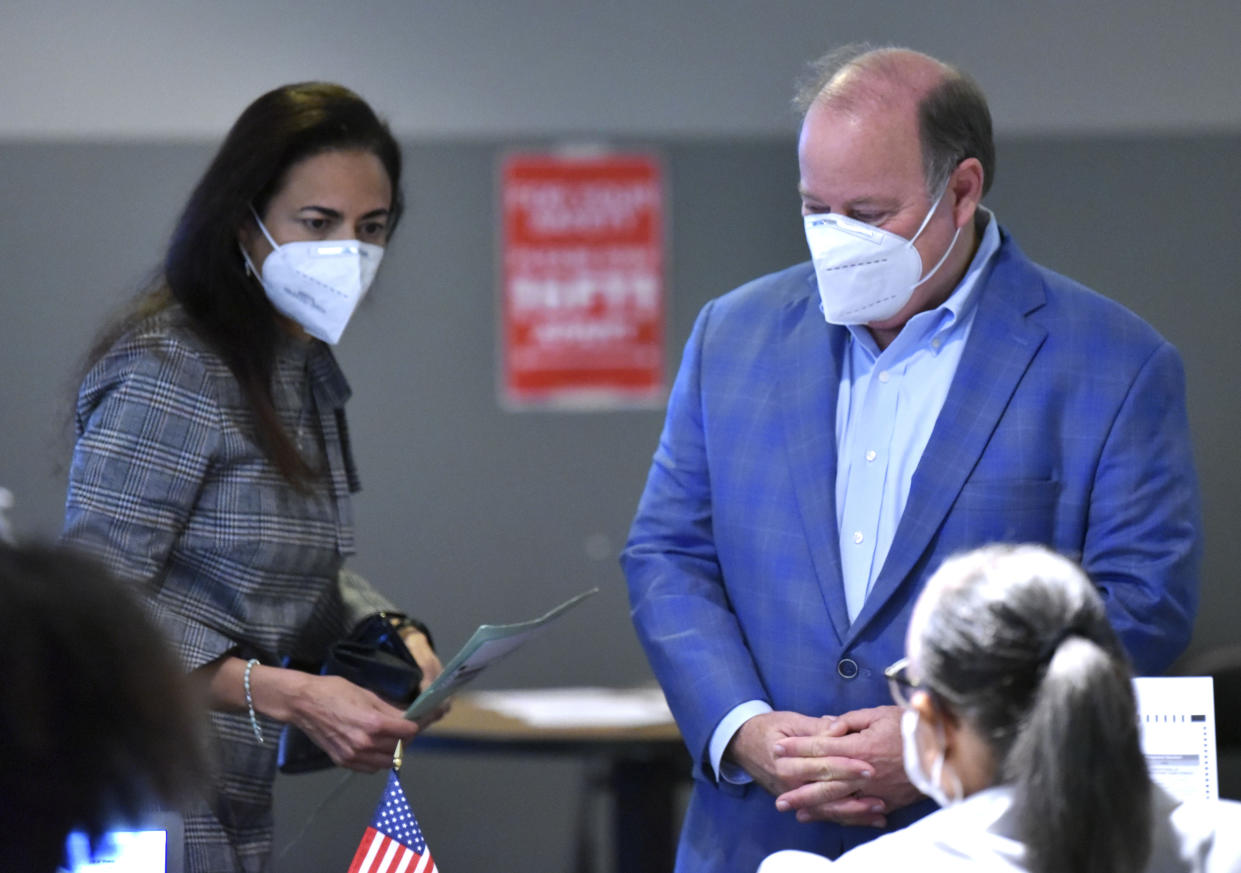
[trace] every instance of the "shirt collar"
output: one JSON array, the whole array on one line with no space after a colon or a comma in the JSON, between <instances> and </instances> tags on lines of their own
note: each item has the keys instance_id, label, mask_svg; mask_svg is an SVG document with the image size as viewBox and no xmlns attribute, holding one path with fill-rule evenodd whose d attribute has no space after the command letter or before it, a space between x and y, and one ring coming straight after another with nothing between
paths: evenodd
<instances>
[{"instance_id":1,"label":"shirt collar","mask_svg":"<svg viewBox=\"0 0 1241 873\"><path fill-rule=\"evenodd\" d=\"M997 221L990 210L980 204L978 208L985 223L978 247L964 275L950 296L937 308L916 314L910 318L891 345L911 350L935 337L946 339L949 333L963 328L969 321L976 303L978 280L1000 247L1001 239ZM873 357L877 357L880 352L869 330L865 325L847 325L855 341Z\"/></svg>"},{"instance_id":2,"label":"shirt collar","mask_svg":"<svg viewBox=\"0 0 1241 873\"><path fill-rule=\"evenodd\" d=\"M1012 825L1008 820L1008 814L1012 809L1015 792L1013 786L1001 784L987 787L972 794L957 803L940 810L940 820L950 820L956 823L968 823L971 830L977 832L990 831L1004 835L1011 829Z\"/></svg>"},{"instance_id":3,"label":"shirt collar","mask_svg":"<svg viewBox=\"0 0 1241 873\"><path fill-rule=\"evenodd\" d=\"M950 313L954 322L960 323L978 298L975 292L980 277L990 261L1000 247L1001 241L998 224L990 210L979 205L985 224L979 246L965 274L950 297L941 305L940 309Z\"/></svg>"}]
</instances>

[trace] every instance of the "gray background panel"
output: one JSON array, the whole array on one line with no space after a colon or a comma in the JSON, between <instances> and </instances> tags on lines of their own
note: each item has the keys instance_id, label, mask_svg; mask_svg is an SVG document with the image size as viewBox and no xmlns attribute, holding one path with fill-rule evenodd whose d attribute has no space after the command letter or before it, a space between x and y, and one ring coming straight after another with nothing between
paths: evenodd
<instances>
[{"instance_id":1,"label":"gray background panel","mask_svg":"<svg viewBox=\"0 0 1241 873\"><path fill-rule=\"evenodd\" d=\"M496 180L498 158L512 142L406 142L408 211L376 284L338 349L355 391L349 414L365 491L356 498L359 554L353 565L432 625L444 651L456 649L479 622L525 618L588 586L602 591L551 633L480 681L484 687L639 683L650 675L629 624L623 581L615 563L662 423L661 410L588 413L503 411L496 400ZM1241 465L1235 453L1241 424L1241 345L1233 334L1241 319L1241 246L1237 244L1241 135L1011 138L1001 141L996 186L988 201L1031 257L1092 286L1136 310L1179 347L1187 365L1190 413L1208 523L1203 599L1192 649L1236 640L1238 607L1233 578L1241 553L1233 523L1241 516ZM157 264L177 210L211 154L213 144L133 144L0 142L0 261L6 268L0 299L0 481L17 494L16 528L27 537L51 537L58 531L70 441L66 429L79 360L94 331ZM695 314L705 301L746 280L806 256L797 209L794 141L780 137L749 140L675 139L632 143L663 155L669 181L668 368L671 379ZM567 869L571 864L584 762L413 752L404 781L441 868L485 871L503 851L513 870ZM381 791L381 777L355 777L324 807L278 869L343 869ZM280 780L278 847L292 839L341 777L331 774Z\"/></svg>"}]
</instances>

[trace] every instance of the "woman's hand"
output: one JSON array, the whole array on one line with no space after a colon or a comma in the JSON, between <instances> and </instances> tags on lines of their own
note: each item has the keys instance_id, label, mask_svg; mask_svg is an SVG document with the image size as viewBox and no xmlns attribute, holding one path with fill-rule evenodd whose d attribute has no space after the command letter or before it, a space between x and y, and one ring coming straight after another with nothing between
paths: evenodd
<instances>
[{"instance_id":1,"label":"woman's hand","mask_svg":"<svg viewBox=\"0 0 1241 873\"><path fill-rule=\"evenodd\" d=\"M423 691L442 673L442 665L438 657L432 648L425 634L412 627L401 628L400 634L406 646L423 672L423 677L418 690Z\"/></svg>"},{"instance_id":2,"label":"woman's hand","mask_svg":"<svg viewBox=\"0 0 1241 873\"><path fill-rule=\"evenodd\" d=\"M255 710L278 721L294 724L305 732L338 765L365 772L375 772L391 767L397 740L410 741L419 731L421 726L404 718L403 712L373 693L337 676L320 676L296 670L256 664L250 675L251 697ZM244 687L245 661L236 657L226 656L196 670L194 676L205 684L211 708L223 711L247 711Z\"/></svg>"},{"instance_id":3,"label":"woman's hand","mask_svg":"<svg viewBox=\"0 0 1241 873\"><path fill-rule=\"evenodd\" d=\"M423 677L418 690L423 692L442 672L442 665L425 634L412 627L405 627L400 631L403 641L422 671ZM425 726L441 719L451 709L451 701L447 701L430 714L420 719L418 725Z\"/></svg>"},{"instance_id":4,"label":"woman's hand","mask_svg":"<svg viewBox=\"0 0 1241 873\"><path fill-rule=\"evenodd\" d=\"M404 718L401 710L389 704L373 693L337 676L320 676L288 670L278 670L282 673L298 675L281 678L286 688L288 712L283 720L294 724L308 735L337 765L364 772L376 772L391 767L397 740L409 741L419 732L420 726ZM254 694L256 707L262 704L260 688L256 686ZM277 712L269 712L274 717L281 718Z\"/></svg>"}]
</instances>

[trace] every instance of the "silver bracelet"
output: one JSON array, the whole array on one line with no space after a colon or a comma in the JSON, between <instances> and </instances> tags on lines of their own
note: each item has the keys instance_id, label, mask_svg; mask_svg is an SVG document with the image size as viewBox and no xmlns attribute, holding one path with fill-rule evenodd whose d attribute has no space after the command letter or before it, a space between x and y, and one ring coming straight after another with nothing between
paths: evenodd
<instances>
[{"instance_id":1,"label":"silver bracelet","mask_svg":"<svg viewBox=\"0 0 1241 873\"><path fill-rule=\"evenodd\" d=\"M260 724L257 719L253 703L251 687L251 673L254 667L260 664L258 659L252 658L246 664L244 675L244 687L246 703L248 708L250 721L257 741L261 744L265 742Z\"/></svg>"}]
</instances>

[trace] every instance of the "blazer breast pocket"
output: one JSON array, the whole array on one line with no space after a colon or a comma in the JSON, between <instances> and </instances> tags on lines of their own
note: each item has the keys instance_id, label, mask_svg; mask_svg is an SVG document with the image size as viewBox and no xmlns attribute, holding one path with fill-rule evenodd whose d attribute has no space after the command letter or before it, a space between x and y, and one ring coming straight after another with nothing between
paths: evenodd
<instances>
[{"instance_id":1,"label":"blazer breast pocket","mask_svg":"<svg viewBox=\"0 0 1241 873\"><path fill-rule=\"evenodd\" d=\"M1061 483L1055 480L1013 479L969 480L963 487L948 516L944 531L955 541L971 546L992 542L1052 542L1054 530L1057 504L1061 491Z\"/></svg>"}]
</instances>

